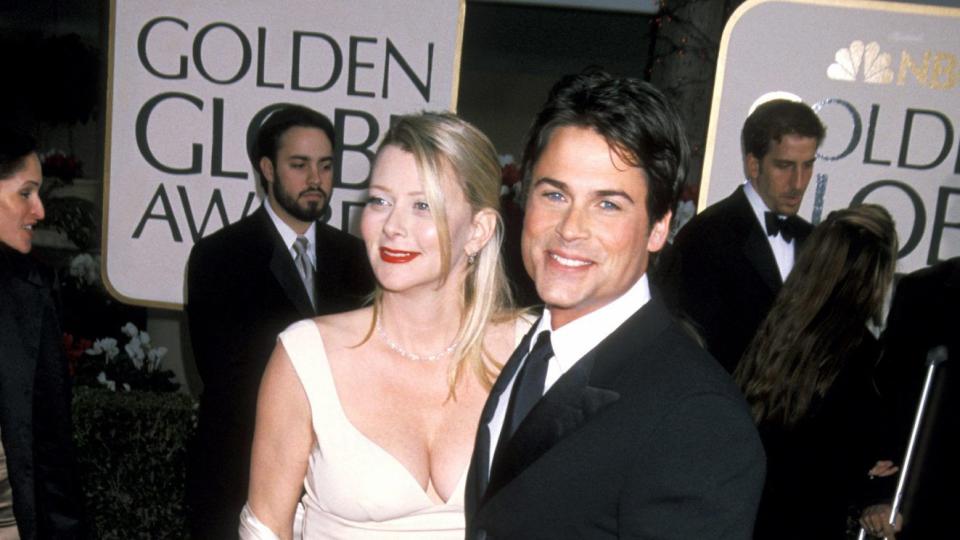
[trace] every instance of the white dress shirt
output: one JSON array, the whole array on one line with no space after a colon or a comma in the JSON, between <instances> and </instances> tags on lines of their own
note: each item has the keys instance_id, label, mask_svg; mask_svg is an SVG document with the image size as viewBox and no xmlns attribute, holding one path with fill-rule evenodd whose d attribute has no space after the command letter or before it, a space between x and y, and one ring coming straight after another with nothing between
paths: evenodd
<instances>
[{"instance_id":1,"label":"white dress shirt","mask_svg":"<svg viewBox=\"0 0 960 540\"><path fill-rule=\"evenodd\" d=\"M773 252L782 280L785 281L793 267L795 258L795 238L787 242L779 232L776 236L769 236L766 232L766 224L765 213L771 211L763 201L750 182L747 180L744 184L744 192L751 206L763 232ZM787 217L778 214L778 217L783 218Z\"/></svg>"},{"instance_id":2,"label":"white dress shirt","mask_svg":"<svg viewBox=\"0 0 960 540\"><path fill-rule=\"evenodd\" d=\"M649 282L645 273L627 292L606 305L557 329L552 329L551 316L549 308L545 309L526 351L528 355L541 331L550 331L554 356L549 359L545 381L544 394L565 373L590 351L617 329L631 316L648 302L650 298ZM490 435L490 444L488 472L492 466L493 458L502 429L509 401L516 375L522 367L522 362L511 380L500 396L493 416L488 424Z\"/></svg>"},{"instance_id":3,"label":"white dress shirt","mask_svg":"<svg viewBox=\"0 0 960 540\"><path fill-rule=\"evenodd\" d=\"M263 205L280 235L292 260L296 261L296 252L294 248L295 241L299 235L277 215L268 201L264 200ZM315 238L316 222L312 222L303 235L308 241L307 251L312 267L316 270L316 249Z\"/></svg>"}]
</instances>

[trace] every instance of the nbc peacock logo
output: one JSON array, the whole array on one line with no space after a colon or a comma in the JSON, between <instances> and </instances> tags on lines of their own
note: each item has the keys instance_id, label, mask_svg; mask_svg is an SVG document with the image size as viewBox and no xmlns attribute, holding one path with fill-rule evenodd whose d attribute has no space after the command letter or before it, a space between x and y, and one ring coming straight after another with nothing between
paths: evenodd
<instances>
[{"instance_id":1,"label":"nbc peacock logo","mask_svg":"<svg viewBox=\"0 0 960 540\"><path fill-rule=\"evenodd\" d=\"M892 68L892 59L889 53L881 52L879 44L875 41L865 44L859 40L851 41L849 46L837 50L834 57L834 62L827 68L827 76L831 79L841 81L860 81L872 84L891 84L894 79L894 72Z\"/></svg>"}]
</instances>

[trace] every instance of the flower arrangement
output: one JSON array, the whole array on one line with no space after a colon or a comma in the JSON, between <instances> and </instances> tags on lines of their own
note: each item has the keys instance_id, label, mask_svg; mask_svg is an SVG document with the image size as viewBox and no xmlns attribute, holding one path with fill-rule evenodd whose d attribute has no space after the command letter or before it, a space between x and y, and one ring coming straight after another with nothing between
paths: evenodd
<instances>
[{"instance_id":1,"label":"flower arrangement","mask_svg":"<svg viewBox=\"0 0 960 540\"><path fill-rule=\"evenodd\" d=\"M71 258L69 265L69 275L74 281L78 288L94 287L100 285L100 257L87 253L80 253Z\"/></svg>"},{"instance_id":2,"label":"flower arrangement","mask_svg":"<svg viewBox=\"0 0 960 540\"><path fill-rule=\"evenodd\" d=\"M72 183L73 179L83 176L83 166L82 162L72 155L68 155L62 151L58 150L51 150L40 155L43 176L46 177L56 178L66 184Z\"/></svg>"},{"instance_id":3,"label":"flower arrangement","mask_svg":"<svg viewBox=\"0 0 960 540\"><path fill-rule=\"evenodd\" d=\"M522 181L522 176L519 166L515 163L514 158L510 153L498 156L501 167L501 197L517 202L521 195Z\"/></svg>"},{"instance_id":4,"label":"flower arrangement","mask_svg":"<svg viewBox=\"0 0 960 540\"><path fill-rule=\"evenodd\" d=\"M38 228L56 231L67 237L79 250L92 249L99 240L98 222L99 218L99 211L95 202L79 197L56 192L61 189L73 184L73 179L83 176L83 166L80 160L59 150L53 150L39 155L45 180L40 188L40 196L44 203L46 218L39 224Z\"/></svg>"},{"instance_id":5,"label":"flower arrangement","mask_svg":"<svg viewBox=\"0 0 960 540\"><path fill-rule=\"evenodd\" d=\"M153 347L148 333L140 330L132 323L128 322L120 330L129 339L122 349L115 338L107 337L95 340L92 345L84 351L85 358L78 359L75 369L76 383L81 385L106 388L112 391L138 391L171 392L178 390L180 385L176 382L174 372L161 368L162 360L168 350L163 346Z\"/></svg>"}]
</instances>

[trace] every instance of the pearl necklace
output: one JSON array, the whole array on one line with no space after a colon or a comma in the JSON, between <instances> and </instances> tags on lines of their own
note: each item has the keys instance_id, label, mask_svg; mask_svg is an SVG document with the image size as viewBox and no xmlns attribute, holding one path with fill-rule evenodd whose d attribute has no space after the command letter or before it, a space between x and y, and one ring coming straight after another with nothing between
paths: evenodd
<instances>
[{"instance_id":1,"label":"pearl necklace","mask_svg":"<svg viewBox=\"0 0 960 540\"><path fill-rule=\"evenodd\" d=\"M459 345L459 341L455 341L444 350L432 355L426 356L421 356L407 351L390 339L382 327L380 318L378 316L376 324L376 329L380 337L390 349L407 359L419 362L433 362L450 353Z\"/></svg>"}]
</instances>

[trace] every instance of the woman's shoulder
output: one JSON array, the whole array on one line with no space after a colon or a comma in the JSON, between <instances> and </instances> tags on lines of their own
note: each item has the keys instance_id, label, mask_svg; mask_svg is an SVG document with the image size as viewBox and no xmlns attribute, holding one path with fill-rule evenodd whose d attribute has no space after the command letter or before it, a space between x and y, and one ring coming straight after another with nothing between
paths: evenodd
<instances>
[{"instance_id":1,"label":"woman's shoulder","mask_svg":"<svg viewBox=\"0 0 960 540\"><path fill-rule=\"evenodd\" d=\"M499 356L505 353L507 357L519 343L537 320L536 314L526 310L517 310L503 314L491 321L487 329L487 345L489 349L501 351Z\"/></svg>"},{"instance_id":2,"label":"woman's shoulder","mask_svg":"<svg viewBox=\"0 0 960 540\"><path fill-rule=\"evenodd\" d=\"M373 313L373 307L365 307L357 310L316 317L311 320L320 334L325 344L329 347L335 347L347 345L354 346L370 332Z\"/></svg>"}]
</instances>

